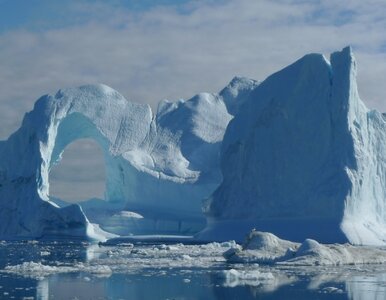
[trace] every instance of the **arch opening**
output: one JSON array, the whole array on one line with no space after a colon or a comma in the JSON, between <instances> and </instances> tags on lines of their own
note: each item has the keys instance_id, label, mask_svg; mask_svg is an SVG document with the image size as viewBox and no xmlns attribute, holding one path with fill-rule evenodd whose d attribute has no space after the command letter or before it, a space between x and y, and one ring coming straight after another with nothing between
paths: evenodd
<instances>
[{"instance_id":1,"label":"arch opening","mask_svg":"<svg viewBox=\"0 0 386 300\"><path fill-rule=\"evenodd\" d=\"M77 203L92 199L105 199L106 179L105 161L102 150L98 143L94 140L90 138L82 138L74 141L67 145L63 151L62 158L57 164L53 165L50 171L49 181L50 189L49 195L52 200L60 200L71 203Z\"/></svg>"}]
</instances>

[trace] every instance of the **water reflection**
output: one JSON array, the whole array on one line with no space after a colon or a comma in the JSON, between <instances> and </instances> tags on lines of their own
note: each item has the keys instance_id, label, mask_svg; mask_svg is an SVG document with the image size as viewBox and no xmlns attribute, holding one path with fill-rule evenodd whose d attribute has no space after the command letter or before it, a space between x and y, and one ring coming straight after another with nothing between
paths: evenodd
<instances>
[{"instance_id":1,"label":"water reflection","mask_svg":"<svg viewBox=\"0 0 386 300\"><path fill-rule=\"evenodd\" d=\"M105 299L110 297L106 290L106 282L97 278L92 279L86 276L71 274L63 274L49 277L38 281L36 291L36 299L40 300L57 299Z\"/></svg>"},{"instance_id":2,"label":"water reflection","mask_svg":"<svg viewBox=\"0 0 386 300\"><path fill-rule=\"evenodd\" d=\"M321 281L321 277L310 274L301 270L283 270L272 268L262 268L260 276L262 279L258 280L250 278L249 280L239 280L237 286L229 284L229 278L222 278L221 287L228 287L228 289L224 288L219 288L215 289L216 293L216 299L347 299L347 293L344 292L344 283L337 281L331 281L329 276L325 277L326 281ZM264 273L268 279L264 279ZM232 286L235 288L230 288Z\"/></svg>"},{"instance_id":3,"label":"water reflection","mask_svg":"<svg viewBox=\"0 0 386 300\"><path fill-rule=\"evenodd\" d=\"M0 265L2 270L0 274L0 299L139 299L287 299L336 299L373 300L386 299L386 266L351 266L335 268L324 267L300 268L277 268L258 266L229 265L225 263L219 263L204 267L164 267L124 269L131 264L130 258L121 257L120 253L128 253L115 248L108 249L94 245L90 246L80 243L67 244L55 243L20 243L0 244ZM114 273L99 273L75 268L65 273L57 270L53 273L25 272L14 273L4 272L7 265L15 265L30 261L61 267L92 264L109 264ZM119 253L120 260L109 260L109 252ZM120 264L119 268L111 264Z\"/></svg>"},{"instance_id":4,"label":"water reflection","mask_svg":"<svg viewBox=\"0 0 386 300\"><path fill-rule=\"evenodd\" d=\"M381 274L370 275L354 276L348 279L346 283L347 292L350 299L357 300L381 300L386 299L386 273L379 273Z\"/></svg>"},{"instance_id":5,"label":"water reflection","mask_svg":"<svg viewBox=\"0 0 386 300\"><path fill-rule=\"evenodd\" d=\"M284 279L284 283L277 279L275 289L271 283L267 284L263 282L259 285L255 282L251 285L246 283L231 287L226 285L218 278L217 271L209 271L198 270L193 272L179 271L169 271L162 274L151 273L137 274L114 274L108 278L87 277L87 274L75 274L55 275L37 282L36 299L174 299L305 299L335 299L374 300L385 299L386 293L386 274L354 276L347 278L343 281L333 281L326 276L326 281L321 280L322 276L315 279L305 274L297 277L293 282L294 276L283 273L280 278Z\"/></svg>"}]
</instances>

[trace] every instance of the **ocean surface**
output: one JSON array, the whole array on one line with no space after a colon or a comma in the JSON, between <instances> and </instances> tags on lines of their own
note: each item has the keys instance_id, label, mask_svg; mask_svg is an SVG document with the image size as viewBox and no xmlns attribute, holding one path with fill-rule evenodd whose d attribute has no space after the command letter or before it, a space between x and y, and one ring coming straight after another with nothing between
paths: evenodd
<instances>
[{"instance_id":1,"label":"ocean surface","mask_svg":"<svg viewBox=\"0 0 386 300\"><path fill-rule=\"evenodd\" d=\"M278 267L253 265L227 264L221 255L232 246L232 242L224 243L213 243L206 245L159 244L155 245L134 245L129 243L110 247L82 242L56 242L21 241L17 242L0 242L0 299L220 299L386 299L386 265L356 265L332 267L319 266L309 267Z\"/></svg>"}]
</instances>

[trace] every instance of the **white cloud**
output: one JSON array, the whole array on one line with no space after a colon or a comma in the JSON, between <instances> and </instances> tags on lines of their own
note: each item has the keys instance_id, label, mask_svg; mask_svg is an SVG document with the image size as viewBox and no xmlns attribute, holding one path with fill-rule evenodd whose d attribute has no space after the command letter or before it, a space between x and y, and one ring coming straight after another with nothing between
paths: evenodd
<instances>
[{"instance_id":1,"label":"white cloud","mask_svg":"<svg viewBox=\"0 0 386 300\"><path fill-rule=\"evenodd\" d=\"M191 2L183 6L154 7L145 11L131 12L117 5L83 3L75 5L68 10L78 16L86 13L88 17L72 26L35 31L22 30L3 33L0 37L0 121L0 138L5 138L18 127L25 112L31 109L34 102L40 95L63 87L102 82L118 90L129 100L151 103L154 107L161 98L177 99L181 97L188 98L201 91L218 91L235 75L241 75L260 80L309 52L327 53L352 44L359 64L359 86L362 97L369 106L386 112L386 91L382 81L386 76L386 56L385 52L386 4L383 0L372 0L368 1L350 0L301 1L297 0L248 0L216 1L204 0Z\"/></svg>"},{"instance_id":2,"label":"white cloud","mask_svg":"<svg viewBox=\"0 0 386 300\"><path fill-rule=\"evenodd\" d=\"M58 166L54 166L50 173L50 195L67 201L76 200L83 200L93 198L104 198L104 193L106 180L105 176L104 159L102 151L95 141L88 139L80 139L69 145L63 155L62 160Z\"/></svg>"}]
</instances>

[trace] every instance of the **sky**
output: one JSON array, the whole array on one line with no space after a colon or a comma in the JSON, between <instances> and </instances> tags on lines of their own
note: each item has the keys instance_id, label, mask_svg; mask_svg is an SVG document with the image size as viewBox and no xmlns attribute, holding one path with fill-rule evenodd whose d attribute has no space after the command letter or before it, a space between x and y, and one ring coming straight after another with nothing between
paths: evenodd
<instances>
[{"instance_id":1,"label":"sky","mask_svg":"<svg viewBox=\"0 0 386 300\"><path fill-rule=\"evenodd\" d=\"M43 94L52 93L61 88L93 83L104 83L117 90L129 100L149 104L154 108L161 99L177 100L181 98L188 99L199 92L218 92L236 75L261 80L308 53L315 52L327 55L348 45L352 45L358 64L358 81L360 95L368 107L386 111L386 85L382 83L386 76L386 0L216 0L116 0L106 1L76 0L0 0L0 138L5 139L20 126L24 113L31 110L36 99ZM73 198L97 191L98 196L103 197L103 159L95 144L89 141L78 141L65 150L63 161L53 170L51 180L51 193L64 198ZM85 172L76 171L75 165ZM85 170L100 170L89 173ZM75 188L65 188L66 184Z\"/></svg>"}]
</instances>

